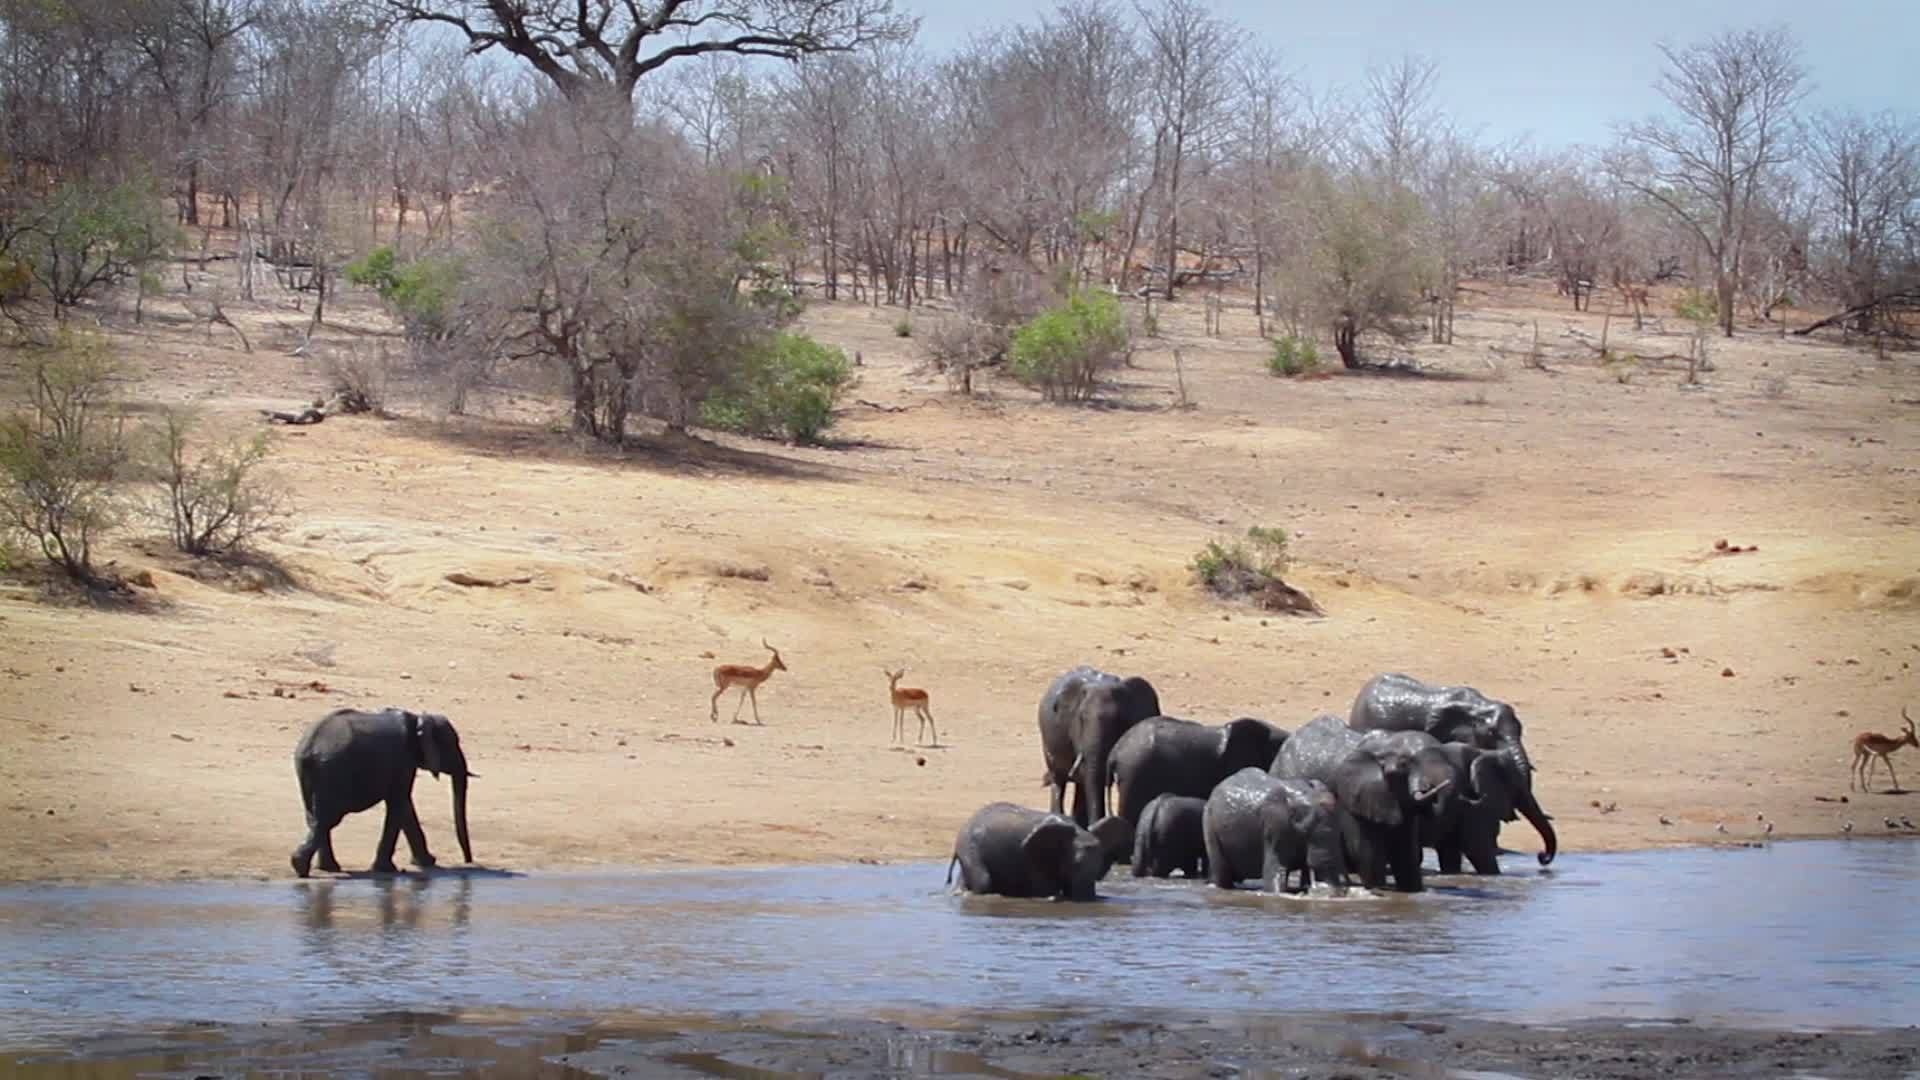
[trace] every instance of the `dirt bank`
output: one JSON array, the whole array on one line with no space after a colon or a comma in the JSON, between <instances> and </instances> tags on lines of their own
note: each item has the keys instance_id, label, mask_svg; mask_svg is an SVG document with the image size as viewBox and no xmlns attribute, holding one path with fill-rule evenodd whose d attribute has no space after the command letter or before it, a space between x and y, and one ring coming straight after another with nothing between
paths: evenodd
<instances>
[{"instance_id":1,"label":"dirt bank","mask_svg":"<svg viewBox=\"0 0 1920 1080\"><path fill-rule=\"evenodd\" d=\"M1920 811L1910 796L1845 794L1850 737L1863 727L1896 730L1920 657L1920 543L1916 538L1916 366L1800 339L1748 335L1719 346L1706 390L1679 390L1677 374L1646 369L1626 383L1592 365L1489 368L1489 346L1598 322L1495 287L1491 308L1460 314L1458 345L1417 350L1444 378L1273 379L1264 373L1249 318L1205 338L1197 304L1167 310L1168 334L1119 377L1107 407L1049 408L1005 384L970 402L951 398L884 312L826 305L808 315L816 335L862 353L861 384L828 450L663 441L619 457L575 446L549 429L550 400L526 389L484 395L479 418L435 422L424 390L401 386L397 420L346 418L276 433L281 473L298 510L266 551L286 575L195 576L156 539L115 545L120 568L154 571L138 611L49 603L33 584L0 585L0 879L282 876L303 827L289 756L303 726L333 707L396 704L450 714L474 764L473 837L481 861L514 868L938 857L972 808L991 799L1043 802L1033 706L1050 676L1078 662L1150 676L1169 712L1210 721L1251 713L1291 726L1346 706L1368 675L1390 669L1475 685L1518 706L1565 852L1756 838L1763 813L1782 836L1826 834ZM249 357L158 319L117 339L143 371L130 399L200 404L237 425L314 395L321 361L280 354L291 316L251 313ZM1298 583L1327 608L1324 619L1268 617L1197 596L1183 567L1202 542L1258 523L1290 530ZM760 662L765 636L788 664L758 695L764 727L708 722L713 664ZM884 666L930 692L942 748L893 749ZM428 835L444 859L453 851L446 786L423 778L418 795ZM335 836L350 868L370 860L379 816L358 815ZM347 304L321 338L387 332L376 312ZM1180 344L1193 409L1175 409L1170 344ZM1646 352L1673 351L1679 336L1648 331ZM1908 752L1900 776L1920 784L1920 753Z\"/></svg>"},{"instance_id":2,"label":"dirt bank","mask_svg":"<svg viewBox=\"0 0 1920 1080\"><path fill-rule=\"evenodd\" d=\"M1914 1030L1819 1033L1753 1032L1678 1024L1583 1023L1540 1028L1446 1017L1290 1015L1201 1019L1122 1014L988 1015L830 1021L799 1019L525 1017L506 1014L391 1013L346 1023L197 1028L164 1034L111 1036L38 1052L0 1053L20 1080L70 1076L76 1067L101 1080L139 1075L340 1074L425 1075L457 1065L463 1075L486 1078L656 1076L757 1078L979 1076L1037 1080L1047 1077L1437 1077L1462 1076L1638 1078L1654 1075L1900 1077L1920 1065Z\"/></svg>"}]
</instances>

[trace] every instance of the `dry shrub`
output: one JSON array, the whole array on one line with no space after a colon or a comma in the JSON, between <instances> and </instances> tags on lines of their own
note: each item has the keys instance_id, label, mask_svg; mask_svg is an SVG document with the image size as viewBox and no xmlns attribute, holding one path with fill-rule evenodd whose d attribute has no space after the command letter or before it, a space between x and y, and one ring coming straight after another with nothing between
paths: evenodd
<instances>
[{"instance_id":1,"label":"dry shrub","mask_svg":"<svg viewBox=\"0 0 1920 1080\"><path fill-rule=\"evenodd\" d=\"M356 344L332 352L329 358L327 371L331 395L339 412L350 414L367 413L384 414L392 364L386 344L381 343L376 350L369 351Z\"/></svg>"}]
</instances>

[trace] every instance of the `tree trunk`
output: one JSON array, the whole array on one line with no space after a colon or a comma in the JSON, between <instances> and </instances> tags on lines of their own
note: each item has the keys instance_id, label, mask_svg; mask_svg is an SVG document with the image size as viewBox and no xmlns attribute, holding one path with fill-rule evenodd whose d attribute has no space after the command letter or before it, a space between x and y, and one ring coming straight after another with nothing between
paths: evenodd
<instances>
[{"instance_id":1,"label":"tree trunk","mask_svg":"<svg viewBox=\"0 0 1920 1080\"><path fill-rule=\"evenodd\" d=\"M1357 328L1350 316L1343 316L1336 323L1334 331L1335 346L1344 367L1357 370L1361 365L1357 352Z\"/></svg>"}]
</instances>

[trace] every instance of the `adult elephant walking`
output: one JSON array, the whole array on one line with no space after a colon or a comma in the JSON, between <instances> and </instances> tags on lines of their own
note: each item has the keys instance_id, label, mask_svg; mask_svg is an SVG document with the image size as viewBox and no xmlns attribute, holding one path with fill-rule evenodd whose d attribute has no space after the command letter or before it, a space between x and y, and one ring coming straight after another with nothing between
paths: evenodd
<instances>
[{"instance_id":1,"label":"adult elephant walking","mask_svg":"<svg viewBox=\"0 0 1920 1080\"><path fill-rule=\"evenodd\" d=\"M415 865L428 869L437 863L429 851L411 796L418 769L424 768L434 775L447 773L451 781L456 837L465 862L472 863L467 814L468 779L476 775L469 770L454 725L443 715L388 708L377 713L339 708L316 721L299 740L294 759L309 835L290 857L296 875L307 878L316 852L322 871L339 872L341 868L333 850L330 833L347 814L362 811L384 801L387 814L372 871L396 872L393 856L399 835L405 833Z\"/></svg>"},{"instance_id":2,"label":"adult elephant walking","mask_svg":"<svg viewBox=\"0 0 1920 1080\"><path fill-rule=\"evenodd\" d=\"M1358 731L1423 731L1444 743L1460 743L1500 755L1480 768L1499 771L1513 790L1511 808L1502 811L1503 820L1513 820L1513 810L1526 817L1543 839L1544 848L1537 858L1541 865L1550 864L1557 852L1557 835L1532 794L1533 766L1522 739L1522 725L1512 705L1490 698L1470 687L1430 684L1401 673L1385 673L1370 680L1357 695L1348 719L1349 726Z\"/></svg>"},{"instance_id":3,"label":"adult elephant walking","mask_svg":"<svg viewBox=\"0 0 1920 1080\"><path fill-rule=\"evenodd\" d=\"M1346 813L1344 843L1348 865L1370 889L1383 886L1390 872L1397 890L1410 892L1422 890L1419 819L1432 813L1434 801L1452 787L1445 780L1433 784L1406 749L1384 738L1368 739L1334 715L1323 715L1296 731L1282 748L1270 772L1276 777L1319 781L1332 791Z\"/></svg>"},{"instance_id":4,"label":"adult elephant walking","mask_svg":"<svg viewBox=\"0 0 1920 1080\"><path fill-rule=\"evenodd\" d=\"M965 892L1020 897L1048 897L1082 901L1095 899L1096 883L1104 876L1118 856L1124 834L1123 823L1116 818L1105 818L1090 830L1057 813L1047 813L1000 801L979 809L959 831L948 873L950 885L956 865L960 870L960 886Z\"/></svg>"},{"instance_id":5,"label":"adult elephant walking","mask_svg":"<svg viewBox=\"0 0 1920 1080\"><path fill-rule=\"evenodd\" d=\"M1244 768L1269 769L1289 735L1286 731L1255 718L1243 717L1215 727L1177 718L1157 715L1137 723L1118 740L1108 761L1116 787L1118 815L1136 826L1147 804L1163 793L1205 800L1219 783Z\"/></svg>"},{"instance_id":6,"label":"adult elephant walking","mask_svg":"<svg viewBox=\"0 0 1920 1080\"><path fill-rule=\"evenodd\" d=\"M1062 813L1067 782L1076 784L1071 818L1083 828L1107 816L1108 757L1121 737L1134 725L1161 712L1155 689L1143 677L1119 677L1083 665L1058 676L1049 686L1039 706L1038 719L1053 814Z\"/></svg>"}]
</instances>

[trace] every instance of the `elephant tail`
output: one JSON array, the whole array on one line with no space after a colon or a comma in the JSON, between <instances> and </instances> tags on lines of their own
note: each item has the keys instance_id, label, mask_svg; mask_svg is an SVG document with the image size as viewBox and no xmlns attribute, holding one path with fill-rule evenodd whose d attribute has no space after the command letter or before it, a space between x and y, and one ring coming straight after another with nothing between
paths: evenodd
<instances>
[{"instance_id":1,"label":"elephant tail","mask_svg":"<svg viewBox=\"0 0 1920 1080\"><path fill-rule=\"evenodd\" d=\"M955 867L958 866L958 856L957 852L951 857L946 876L946 886L950 889L953 882L953 875Z\"/></svg>"}]
</instances>

